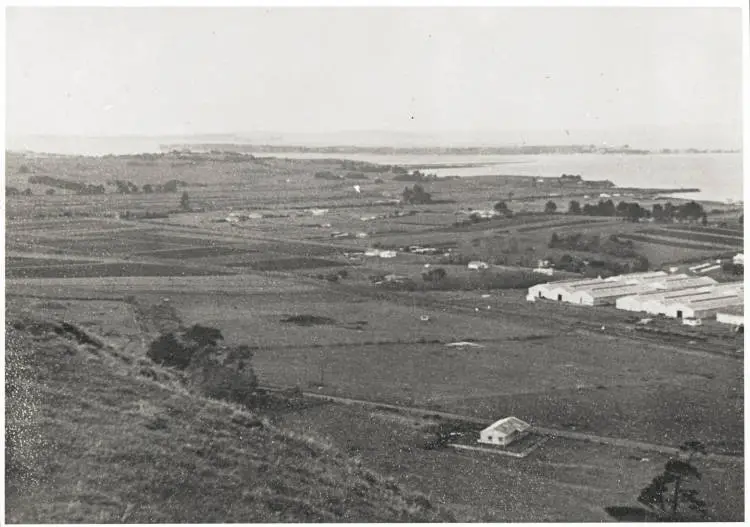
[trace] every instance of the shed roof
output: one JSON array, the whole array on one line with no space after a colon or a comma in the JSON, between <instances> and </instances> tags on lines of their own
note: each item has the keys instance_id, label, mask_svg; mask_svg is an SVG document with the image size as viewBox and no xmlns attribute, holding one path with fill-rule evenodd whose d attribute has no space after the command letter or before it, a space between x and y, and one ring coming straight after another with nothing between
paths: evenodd
<instances>
[{"instance_id":1,"label":"shed roof","mask_svg":"<svg viewBox=\"0 0 750 527\"><path fill-rule=\"evenodd\" d=\"M504 435L509 435L514 432L522 432L529 429L532 426L517 417L511 416L499 420L484 429L485 431L489 430L498 432Z\"/></svg>"},{"instance_id":2,"label":"shed roof","mask_svg":"<svg viewBox=\"0 0 750 527\"><path fill-rule=\"evenodd\" d=\"M743 297L734 296L732 297L724 297L714 298L699 302L693 302L682 304L691 308L696 311L714 309L745 304Z\"/></svg>"},{"instance_id":3,"label":"shed roof","mask_svg":"<svg viewBox=\"0 0 750 527\"><path fill-rule=\"evenodd\" d=\"M633 284L631 285L623 285L616 287L597 289L592 289L584 292L589 294L593 298L607 298L621 296L628 296L640 293L654 290L653 285L643 284Z\"/></svg>"}]
</instances>

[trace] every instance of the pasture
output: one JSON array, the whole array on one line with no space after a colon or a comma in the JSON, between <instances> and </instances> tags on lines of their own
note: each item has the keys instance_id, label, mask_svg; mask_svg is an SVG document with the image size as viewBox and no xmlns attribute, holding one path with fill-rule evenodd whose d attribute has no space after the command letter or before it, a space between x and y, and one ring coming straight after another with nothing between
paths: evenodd
<instances>
[{"instance_id":1,"label":"pasture","mask_svg":"<svg viewBox=\"0 0 750 527\"><path fill-rule=\"evenodd\" d=\"M132 156L96 158L9 158L9 184L36 194L7 198L6 297L13 308L28 301L33 311L74 321L115 342L143 352L144 316L162 308L184 323L218 327L229 344L246 344L254 351L253 364L261 383L448 412L490 420L511 414L543 427L671 445L693 438L704 442L712 452L734 453L743 451L743 371L738 338L715 327L682 329L647 339L614 310L525 302L522 278L549 279L527 271L541 259L570 253L585 259L600 258L600 253L549 248L551 233L614 236L633 242L633 250L648 257L651 266L734 252L742 245L742 233L731 227L629 223L618 218L532 213L462 225L469 208L488 209L505 196L512 211L540 211L548 197L537 195L530 178L471 178L424 183L433 197L456 203L395 206L384 201L399 196L405 185L386 170L367 174L359 194L352 189L353 181L315 178L318 170L343 175L352 168L339 161L286 160L215 154L169 154L152 158ZM608 519L604 506L630 504L663 460L656 456L634 458L618 449L555 439L526 460L516 460L449 451L427 451L415 446L421 430L406 421L325 405L277 416L280 422L323 433L354 455L459 510L487 510L485 521L599 521ZM709 467L704 485L717 519L742 517L742 465ZM405 275L425 289L434 288L421 278L426 264L447 269L444 291L402 293L396 287L372 285L372 276ZM107 187L104 195L80 196L64 190L47 197L44 186L27 185L29 175L48 175ZM442 248L433 256L399 252L396 258L350 258L346 253L373 247L393 248L415 245ZM126 179L142 186L180 179L179 192L116 194L113 179ZM193 209L157 219L122 217L124 211L166 211L178 208L181 191L188 191ZM480 259L500 264L485 272L469 271L462 259ZM344 269L348 275L334 283L319 278ZM246 214L244 221L226 222L230 213ZM578 189L560 189L566 203ZM19 163L28 163L29 173L18 172ZM451 248L455 261L441 254ZM449 347L460 340L474 345Z\"/></svg>"},{"instance_id":2,"label":"pasture","mask_svg":"<svg viewBox=\"0 0 750 527\"><path fill-rule=\"evenodd\" d=\"M171 301L187 325L198 322L218 327L230 342L249 344L255 351L254 364L263 383L307 388L323 379L323 393L432 408L490 419L510 413L533 423L677 445L686 435L695 436L716 449L741 449L743 392L742 377L737 358L684 353L649 342L634 343L625 338L604 334L575 334L567 325L550 321L536 327L517 319L483 317L423 307L340 297L326 290L299 294L226 295L209 298L189 294L173 295ZM283 324L283 317L307 313L332 319L335 323L308 327ZM445 343L472 339L482 347L448 348ZM421 314L430 314L431 322L420 322ZM581 338L586 338L587 347L580 347Z\"/></svg>"},{"instance_id":3,"label":"pasture","mask_svg":"<svg viewBox=\"0 0 750 527\"><path fill-rule=\"evenodd\" d=\"M319 434L341 449L361 459L364 465L395 478L400 482L422 492L435 501L448 505L455 510L480 512L475 521L492 522L589 522L612 521L604 509L610 506L634 506L639 492L662 468L667 459L663 455L555 438L547 442L527 458L519 459L480 453L461 452L450 449L427 450L423 448L425 431L432 425L431 421L387 412L372 411L361 407L327 404L320 406L287 412L277 418L279 424ZM698 462L703 477L698 489L709 505L710 517L715 521L736 521L744 516L743 481L743 463L739 459L736 463Z\"/></svg>"}]
</instances>

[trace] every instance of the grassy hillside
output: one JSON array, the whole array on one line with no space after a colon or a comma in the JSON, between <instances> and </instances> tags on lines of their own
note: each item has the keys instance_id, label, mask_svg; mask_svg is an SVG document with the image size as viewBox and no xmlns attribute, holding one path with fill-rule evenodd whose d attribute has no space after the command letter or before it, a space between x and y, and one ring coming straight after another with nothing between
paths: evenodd
<instances>
[{"instance_id":1,"label":"grassy hillside","mask_svg":"<svg viewBox=\"0 0 750 527\"><path fill-rule=\"evenodd\" d=\"M15 523L192 522L339 522L452 521L452 516L432 506L429 501L364 468L321 441L277 427L240 407L190 394L176 380L175 374L78 331L57 321L8 316L6 330L6 522Z\"/></svg>"}]
</instances>

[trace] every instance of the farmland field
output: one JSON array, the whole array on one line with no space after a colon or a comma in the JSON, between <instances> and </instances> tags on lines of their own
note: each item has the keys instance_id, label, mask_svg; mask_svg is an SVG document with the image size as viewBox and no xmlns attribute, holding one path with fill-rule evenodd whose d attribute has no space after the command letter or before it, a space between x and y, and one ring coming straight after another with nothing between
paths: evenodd
<instances>
[{"instance_id":1,"label":"farmland field","mask_svg":"<svg viewBox=\"0 0 750 527\"><path fill-rule=\"evenodd\" d=\"M137 263L72 263L68 262L58 265L33 266L27 267L6 267L6 278L77 278L90 277L94 278L103 277L159 277L182 276L197 276L218 275L217 271L212 271L187 267Z\"/></svg>"},{"instance_id":2,"label":"farmland field","mask_svg":"<svg viewBox=\"0 0 750 527\"><path fill-rule=\"evenodd\" d=\"M425 189L444 203L393 205L406 185L387 170L369 172L359 194L352 189L353 180L322 180L313 176L320 170L346 175L351 168L342 162L238 158L223 154L171 154L148 160L120 157L96 159L34 158L11 160L11 182L23 189L28 176L13 172L23 159L33 173L106 186L105 195L81 196L62 190L54 196L43 195L44 185L32 186L34 196L9 196L5 295L9 311L73 322L139 361L149 361L145 352L158 333L198 324L220 330L225 346L247 345L260 385L353 399L374 404L395 404L426 412L446 412L487 422L512 414L540 427L619 441L643 441L656 450L644 452L556 436L527 459L515 459L442 449L424 450L425 419L323 402L269 413L273 422L322 435L370 468L387 473L468 518L489 521L601 521L610 519L603 507L631 504L666 459L659 451L692 438L737 461L707 461L702 490L710 504L712 518L736 520L743 516L742 458L744 423L743 338L716 324L691 329L663 320L653 324L663 333L639 331L630 313L524 300L527 285L551 278L530 271L541 259L566 257L589 261L584 271L560 266L551 280L599 272L595 260L632 261L634 257L550 246L551 235L597 237L603 245L621 237L627 250L648 258L648 269L737 251L743 234L712 221L710 226L631 223L620 218L522 212L543 210L549 196L532 186L533 178L494 177L424 182ZM180 179L179 192L117 194L110 180L116 176L141 185ZM506 201L514 216L457 226L472 210L485 210L510 193L519 199ZM373 248L406 248L415 245L440 249L431 255L399 250L394 258L364 257L362 251ZM559 208L586 189L564 187L551 180ZM741 211L717 204L723 222L736 220ZM165 214L177 208L184 188L194 209ZM470 258L491 263L485 272L467 269ZM124 213L162 211L159 219ZM433 280L427 271L441 267L446 276Z\"/></svg>"},{"instance_id":3,"label":"farmland field","mask_svg":"<svg viewBox=\"0 0 750 527\"><path fill-rule=\"evenodd\" d=\"M708 251L712 250L717 251L725 251L737 245L728 245L725 243L720 244L712 243L702 243L685 241L679 237L670 236L669 238L662 236L646 234L621 234L619 237L623 239L655 244L671 247L675 247L687 249L703 250Z\"/></svg>"},{"instance_id":4,"label":"farmland field","mask_svg":"<svg viewBox=\"0 0 750 527\"><path fill-rule=\"evenodd\" d=\"M730 236L726 235L710 234L693 231L687 232L675 229L645 229L639 232L647 234L651 234L662 237L668 237L683 240L692 241L722 246L743 247L743 240L741 235Z\"/></svg>"}]
</instances>

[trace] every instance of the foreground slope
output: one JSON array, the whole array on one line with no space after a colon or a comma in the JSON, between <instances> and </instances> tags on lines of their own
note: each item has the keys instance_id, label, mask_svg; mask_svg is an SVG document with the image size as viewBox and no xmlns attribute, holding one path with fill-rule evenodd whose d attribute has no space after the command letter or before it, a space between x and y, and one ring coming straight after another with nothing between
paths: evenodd
<instances>
[{"instance_id":1,"label":"foreground slope","mask_svg":"<svg viewBox=\"0 0 750 527\"><path fill-rule=\"evenodd\" d=\"M453 518L432 506L423 496L406 492L396 484L365 469L320 441L278 428L239 407L192 395L171 380L168 372L157 367L144 367L157 380L138 375L144 371L143 359L130 358L105 344L58 322L9 318L6 327L6 521L10 523L198 522L347 521L449 521Z\"/></svg>"}]
</instances>

